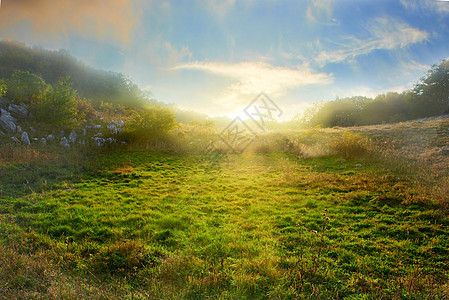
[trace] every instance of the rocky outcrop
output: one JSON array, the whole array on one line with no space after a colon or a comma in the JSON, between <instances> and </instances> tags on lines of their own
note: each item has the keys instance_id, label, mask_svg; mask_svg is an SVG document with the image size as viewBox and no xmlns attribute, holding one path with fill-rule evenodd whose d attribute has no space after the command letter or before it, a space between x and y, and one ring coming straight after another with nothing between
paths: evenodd
<instances>
[{"instance_id":1,"label":"rocky outcrop","mask_svg":"<svg viewBox=\"0 0 449 300\"><path fill-rule=\"evenodd\" d=\"M27 133L28 132L23 132L21 136L21 138L22 142L23 142L29 146L31 145L29 137Z\"/></svg>"},{"instance_id":2,"label":"rocky outcrop","mask_svg":"<svg viewBox=\"0 0 449 300\"><path fill-rule=\"evenodd\" d=\"M69 140L65 137L63 137L60 142L60 145L64 147L70 147Z\"/></svg>"},{"instance_id":3,"label":"rocky outcrop","mask_svg":"<svg viewBox=\"0 0 449 300\"><path fill-rule=\"evenodd\" d=\"M97 137L93 138L97 146L100 147L104 146L106 141L104 138L100 138Z\"/></svg>"},{"instance_id":4,"label":"rocky outcrop","mask_svg":"<svg viewBox=\"0 0 449 300\"><path fill-rule=\"evenodd\" d=\"M8 107L8 110L12 113L18 116L19 117L25 118L28 117L28 111L26 107L21 105L10 104Z\"/></svg>"},{"instance_id":5,"label":"rocky outcrop","mask_svg":"<svg viewBox=\"0 0 449 300\"><path fill-rule=\"evenodd\" d=\"M17 127L15 123L13 123L17 121L16 120L14 117L13 118L9 112L3 109L0 109L0 127L4 129L5 131L9 133L13 133L16 132Z\"/></svg>"},{"instance_id":6,"label":"rocky outcrop","mask_svg":"<svg viewBox=\"0 0 449 300\"><path fill-rule=\"evenodd\" d=\"M71 143L75 143L77 139L77 135L75 131L72 131L69 136L69 140Z\"/></svg>"},{"instance_id":7,"label":"rocky outcrop","mask_svg":"<svg viewBox=\"0 0 449 300\"><path fill-rule=\"evenodd\" d=\"M113 120L108 123L107 127L113 135L114 134L118 134L122 132L122 128L121 128L124 124L124 122L122 120L116 121Z\"/></svg>"}]
</instances>

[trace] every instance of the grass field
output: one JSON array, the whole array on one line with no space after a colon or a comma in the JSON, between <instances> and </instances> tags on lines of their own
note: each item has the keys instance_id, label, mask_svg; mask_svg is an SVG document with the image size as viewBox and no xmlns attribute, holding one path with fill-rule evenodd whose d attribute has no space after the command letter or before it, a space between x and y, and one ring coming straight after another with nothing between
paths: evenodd
<instances>
[{"instance_id":1,"label":"grass field","mask_svg":"<svg viewBox=\"0 0 449 300\"><path fill-rule=\"evenodd\" d=\"M400 168L387 167L377 159L345 158L335 153L307 159L287 150L237 154L166 154L151 152L131 151L99 155L95 162L87 161L77 164L51 162L8 163L1 166L0 229L2 239L0 254L0 288L6 298L55 298L254 299L446 299L449 295L449 219L446 208L435 199L427 198L422 186Z\"/></svg>"}]
</instances>

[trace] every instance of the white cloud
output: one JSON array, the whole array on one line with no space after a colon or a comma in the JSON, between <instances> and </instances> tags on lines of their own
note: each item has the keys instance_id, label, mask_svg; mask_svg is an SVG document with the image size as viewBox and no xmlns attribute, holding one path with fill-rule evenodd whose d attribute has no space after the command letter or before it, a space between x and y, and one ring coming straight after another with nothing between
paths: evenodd
<instances>
[{"instance_id":1,"label":"white cloud","mask_svg":"<svg viewBox=\"0 0 449 300\"><path fill-rule=\"evenodd\" d=\"M447 0L446 1L442 0L438 1L424 0L400 0L401 4L407 9L417 11L435 11L444 14L449 13L449 4Z\"/></svg>"},{"instance_id":2,"label":"white cloud","mask_svg":"<svg viewBox=\"0 0 449 300\"><path fill-rule=\"evenodd\" d=\"M222 113L231 113L239 111L247 102L262 91L271 97L279 97L285 94L289 90L311 85L326 85L333 82L333 78L332 74L320 73L314 73L308 65L303 65L293 68L277 67L265 62L247 62L235 63L213 62L196 62L179 65L173 69L179 70L197 70L225 77L228 84L223 92L212 100L217 110L222 110Z\"/></svg>"},{"instance_id":3,"label":"white cloud","mask_svg":"<svg viewBox=\"0 0 449 300\"><path fill-rule=\"evenodd\" d=\"M318 20L323 18L328 19L330 19L332 15L333 9L334 0L313 0L307 8L306 12L306 16L309 21L317 22Z\"/></svg>"},{"instance_id":4,"label":"white cloud","mask_svg":"<svg viewBox=\"0 0 449 300\"><path fill-rule=\"evenodd\" d=\"M323 65L329 62L337 62L354 59L357 56L367 54L378 49L385 49L389 50L397 48L403 48L409 45L421 42L427 40L429 35L427 32L411 27L407 24L399 21L385 18L377 18L368 26L368 30L370 37L366 39L359 39L352 36L346 38L343 46L336 50L332 51L321 51L315 59L319 64Z\"/></svg>"},{"instance_id":5,"label":"white cloud","mask_svg":"<svg viewBox=\"0 0 449 300\"><path fill-rule=\"evenodd\" d=\"M166 41L164 44L168 56L166 64L168 66L173 66L181 62L187 58L189 59L192 57L192 53L187 46L185 46L179 50L175 49L170 43Z\"/></svg>"},{"instance_id":6,"label":"white cloud","mask_svg":"<svg viewBox=\"0 0 449 300\"><path fill-rule=\"evenodd\" d=\"M424 75L431 67L431 65L423 64L418 62L414 60L402 60L399 64L398 69L401 70L401 73L406 76L410 75L414 77L417 75L415 74L420 74Z\"/></svg>"},{"instance_id":7,"label":"white cloud","mask_svg":"<svg viewBox=\"0 0 449 300\"><path fill-rule=\"evenodd\" d=\"M294 68L277 67L265 62L248 62L234 63L212 62L195 62L177 66L175 69L185 69L198 70L223 76L236 80L228 89L243 94L254 94L263 91L272 94L284 94L286 90L312 84L327 84L333 81L332 75L321 73L313 73L308 65L304 65Z\"/></svg>"}]
</instances>

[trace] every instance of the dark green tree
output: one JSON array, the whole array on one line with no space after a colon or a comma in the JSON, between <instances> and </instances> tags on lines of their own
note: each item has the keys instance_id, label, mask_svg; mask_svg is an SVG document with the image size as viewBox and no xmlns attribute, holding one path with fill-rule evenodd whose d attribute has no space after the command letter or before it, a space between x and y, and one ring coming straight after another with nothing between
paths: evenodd
<instances>
[{"instance_id":1,"label":"dark green tree","mask_svg":"<svg viewBox=\"0 0 449 300\"><path fill-rule=\"evenodd\" d=\"M73 90L68 78L62 78L53 87L49 88L40 102L33 105L33 110L35 115L35 119L39 122L45 123L65 128L72 128L77 122L77 92Z\"/></svg>"},{"instance_id":2,"label":"dark green tree","mask_svg":"<svg viewBox=\"0 0 449 300\"><path fill-rule=\"evenodd\" d=\"M15 71L12 75L10 79L7 80L8 92L7 96L10 101L16 103L30 104L40 102L45 94L48 86L42 78L37 75L31 73L27 71Z\"/></svg>"},{"instance_id":3,"label":"dark green tree","mask_svg":"<svg viewBox=\"0 0 449 300\"><path fill-rule=\"evenodd\" d=\"M431 66L433 67L428 71L426 76L421 79L416 85L413 91L414 96L411 103L411 107L412 112L415 117L425 117L429 116L440 115L446 112L449 112L449 60L443 60L440 64Z\"/></svg>"},{"instance_id":4,"label":"dark green tree","mask_svg":"<svg viewBox=\"0 0 449 300\"><path fill-rule=\"evenodd\" d=\"M171 129L173 129L176 124L175 117L172 111L168 108L154 105L150 105L141 110L127 125L125 131L125 137L132 142L144 145L148 148L153 144L166 139L169 134Z\"/></svg>"}]
</instances>

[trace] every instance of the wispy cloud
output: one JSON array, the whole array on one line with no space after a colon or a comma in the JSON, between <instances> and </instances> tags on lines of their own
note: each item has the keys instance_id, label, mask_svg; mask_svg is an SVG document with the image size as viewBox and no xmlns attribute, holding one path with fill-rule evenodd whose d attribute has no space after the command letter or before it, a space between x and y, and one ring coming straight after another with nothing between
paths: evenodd
<instances>
[{"instance_id":1,"label":"wispy cloud","mask_svg":"<svg viewBox=\"0 0 449 300\"><path fill-rule=\"evenodd\" d=\"M195 62L177 66L175 69L183 69L198 70L224 76L236 80L228 89L236 91L243 94L252 94L264 91L271 94L282 94L289 89L314 84L327 84L333 81L332 75L323 73L313 73L311 69L308 65L304 65L294 68L277 67L265 62L248 62L234 63L212 62Z\"/></svg>"},{"instance_id":2,"label":"wispy cloud","mask_svg":"<svg viewBox=\"0 0 449 300\"><path fill-rule=\"evenodd\" d=\"M44 36L63 35L73 32L85 37L124 43L128 43L130 40L131 32L138 19L138 15L133 8L133 0L110 0L106 1L100 0L60 0L56 1L40 0L11 0L9 1L4 1L0 11L0 27L5 28L13 26L22 21L26 21L30 23L35 34L40 34Z\"/></svg>"},{"instance_id":3,"label":"wispy cloud","mask_svg":"<svg viewBox=\"0 0 449 300\"><path fill-rule=\"evenodd\" d=\"M191 52L187 46L182 47L181 50L178 50L173 47L170 43L166 41L164 44L168 54L166 65L166 66L170 67L175 65L181 62L187 58L188 59L192 58L192 54Z\"/></svg>"},{"instance_id":4,"label":"wispy cloud","mask_svg":"<svg viewBox=\"0 0 449 300\"><path fill-rule=\"evenodd\" d=\"M364 39L360 39L353 36L347 37L344 40L341 47L335 50L331 50L321 51L315 59L319 64L323 65L329 62L339 62L352 59L360 55L367 54L378 49L385 49L389 50L397 48L403 48L411 44L419 43L428 39L429 34L425 31L414 28L403 22L398 21L385 18L376 18L368 27L369 38Z\"/></svg>"},{"instance_id":5,"label":"wispy cloud","mask_svg":"<svg viewBox=\"0 0 449 300\"><path fill-rule=\"evenodd\" d=\"M406 8L411 10L420 11L434 11L445 14L449 13L449 1L447 0L439 0L441 1L433 0L435 1L429 0L400 0L401 4Z\"/></svg>"},{"instance_id":6,"label":"wispy cloud","mask_svg":"<svg viewBox=\"0 0 449 300\"><path fill-rule=\"evenodd\" d=\"M302 65L294 68L278 67L265 62L245 62L235 63L213 62L195 62L177 66L175 69L180 70L196 70L218 75L231 79L231 83L226 88L224 92L212 101L221 108L227 111L240 107L255 95L263 91L269 95L275 97L283 96L289 89L295 89L310 85L325 85L333 82L333 75L324 73L314 73L308 65Z\"/></svg>"},{"instance_id":7,"label":"wispy cloud","mask_svg":"<svg viewBox=\"0 0 449 300\"><path fill-rule=\"evenodd\" d=\"M308 20L313 22L317 22L321 19L330 19L332 15L333 10L334 0L313 0L308 6L306 12L306 16Z\"/></svg>"}]
</instances>

